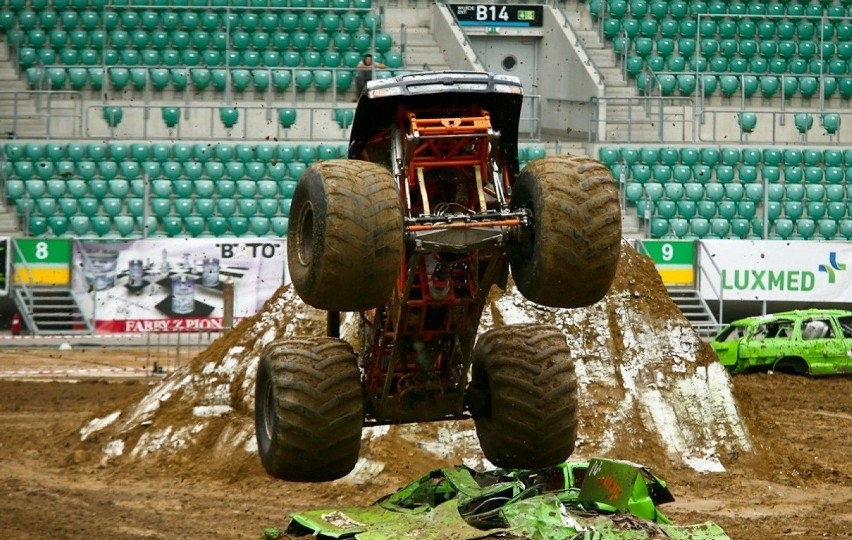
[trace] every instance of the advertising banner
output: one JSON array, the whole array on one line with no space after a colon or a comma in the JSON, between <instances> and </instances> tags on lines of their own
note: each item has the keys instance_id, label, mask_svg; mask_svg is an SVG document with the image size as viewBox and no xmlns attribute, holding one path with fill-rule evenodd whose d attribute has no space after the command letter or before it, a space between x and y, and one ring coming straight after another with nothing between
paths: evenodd
<instances>
[{"instance_id":1,"label":"advertising banner","mask_svg":"<svg viewBox=\"0 0 852 540\"><path fill-rule=\"evenodd\" d=\"M721 291L724 300L815 302L852 302L852 268L847 265L852 262L852 243L838 242L757 240L753 241L723 240L705 240L701 243L708 249L709 255L700 249L699 262L711 278L702 277L701 295L707 299L718 299L717 291Z\"/></svg>"},{"instance_id":2,"label":"advertising banner","mask_svg":"<svg viewBox=\"0 0 852 540\"><path fill-rule=\"evenodd\" d=\"M286 250L284 240L252 239L234 239L230 242L220 238L201 239L164 238L105 243L82 243L74 245L72 281L73 293L84 314L94 316L96 332L171 332L223 329L223 284L230 279L234 286L234 318L238 319L255 314L284 281Z\"/></svg>"}]
</instances>

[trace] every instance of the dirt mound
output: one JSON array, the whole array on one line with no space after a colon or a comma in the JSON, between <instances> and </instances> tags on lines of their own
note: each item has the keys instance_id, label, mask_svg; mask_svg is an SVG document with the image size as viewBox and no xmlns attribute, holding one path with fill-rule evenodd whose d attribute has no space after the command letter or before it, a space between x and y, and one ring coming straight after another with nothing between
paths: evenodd
<instances>
[{"instance_id":1,"label":"dirt mound","mask_svg":"<svg viewBox=\"0 0 852 540\"><path fill-rule=\"evenodd\" d=\"M527 302L514 288L492 294L484 315L480 331L499 325L526 322L552 323L563 329L574 355L581 384L581 413L577 456L603 455L643 462L661 469L687 466L700 471L722 470L731 456L750 450L749 438L737 414L729 379L669 297L651 261L625 244L615 282L605 299L590 308L567 310L544 308ZM114 469L117 474L139 475L156 468L178 476L209 475L232 480L263 472L257 456L253 426L254 380L260 351L268 342L287 336L324 334L324 314L304 305L289 286L284 286L267 302L261 312L245 320L188 364L159 382L134 406L89 421L73 440L75 462ZM375 481L381 472L381 483L396 485L427 469L463 462L473 466L485 466L471 422L444 422L427 424L377 427L364 430L361 458L354 472L339 482L361 484Z\"/></svg>"}]
</instances>

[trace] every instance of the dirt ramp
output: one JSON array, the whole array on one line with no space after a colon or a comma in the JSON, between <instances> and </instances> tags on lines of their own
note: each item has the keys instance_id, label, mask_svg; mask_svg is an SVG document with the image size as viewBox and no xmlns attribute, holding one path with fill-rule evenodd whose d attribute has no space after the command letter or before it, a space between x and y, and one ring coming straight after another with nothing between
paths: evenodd
<instances>
[{"instance_id":1,"label":"dirt ramp","mask_svg":"<svg viewBox=\"0 0 852 540\"><path fill-rule=\"evenodd\" d=\"M535 322L552 323L563 329L576 362L582 388L578 456L603 455L645 462L657 467L686 466L702 471L721 470L730 455L750 451L750 442L733 400L729 379L668 296L652 263L625 244L614 285L605 299L592 307L569 310L543 308L525 301L513 287L504 293L493 292L480 330L506 324ZM253 429L254 380L260 352L268 342L285 336L316 335L325 332L325 315L302 304L290 287L282 287L255 317L248 318L187 365L158 383L134 406L91 421L79 432L76 459L111 467L131 473L155 464L185 474L208 474L227 479L262 473L256 451ZM365 428L361 456L355 471L340 482L355 484L402 481L431 468L463 462L476 467L485 465L471 422L444 422L431 424ZM350 319L343 333L352 328Z\"/></svg>"}]
</instances>

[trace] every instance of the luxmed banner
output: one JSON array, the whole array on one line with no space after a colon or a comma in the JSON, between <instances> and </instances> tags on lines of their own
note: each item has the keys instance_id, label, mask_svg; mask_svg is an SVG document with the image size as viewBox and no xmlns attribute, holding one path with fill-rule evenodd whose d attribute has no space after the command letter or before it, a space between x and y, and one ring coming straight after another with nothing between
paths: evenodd
<instances>
[{"instance_id":1,"label":"luxmed banner","mask_svg":"<svg viewBox=\"0 0 852 540\"><path fill-rule=\"evenodd\" d=\"M262 239L172 239L146 239L123 242L75 244L72 262L72 289L78 303L86 315L94 314L96 331L103 332L171 332L222 329L224 316L223 285L228 278L234 283L234 318L241 318L255 314L284 281L285 241Z\"/></svg>"},{"instance_id":2,"label":"luxmed banner","mask_svg":"<svg viewBox=\"0 0 852 540\"><path fill-rule=\"evenodd\" d=\"M707 271L702 278L701 293L705 299L718 299L717 291L722 289L724 300L815 302L852 302L852 244L847 242L787 241L772 240L768 241L704 240L702 243L708 250L699 250L699 264ZM719 272L713 267L714 262Z\"/></svg>"}]
</instances>

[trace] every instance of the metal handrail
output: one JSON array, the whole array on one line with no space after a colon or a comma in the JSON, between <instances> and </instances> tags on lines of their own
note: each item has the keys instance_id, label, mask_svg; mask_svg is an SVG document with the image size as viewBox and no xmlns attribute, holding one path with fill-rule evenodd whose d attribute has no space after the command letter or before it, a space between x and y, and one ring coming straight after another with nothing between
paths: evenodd
<instances>
[{"instance_id":1,"label":"metal handrail","mask_svg":"<svg viewBox=\"0 0 852 540\"><path fill-rule=\"evenodd\" d=\"M699 130L696 142L709 143L729 143L730 139L722 139L717 133L719 124L730 124L732 116L744 112L754 113L758 118L758 126L767 125L759 119L767 117L771 117L771 127L768 138L759 134L766 133L767 129L760 129L748 134L742 134L742 140L746 140L750 143L771 144L791 144L789 137L783 137L781 128L787 125L787 117L799 114L807 114L820 121L825 114L837 114L841 119L843 125L842 118L846 117L848 122L852 122L852 111L839 110L828 112L818 112L813 109L790 109L750 110L746 111L726 109L714 109L707 109L703 112L705 125L709 124L709 136L704 136L705 130ZM848 146L849 142L842 139L840 129L834 134L828 134L830 141L819 141L819 146ZM807 134L809 130L801 134L795 127L791 130L787 130L789 135L799 135L802 139L801 144L808 144Z\"/></svg>"},{"instance_id":2,"label":"metal handrail","mask_svg":"<svg viewBox=\"0 0 852 540\"><path fill-rule=\"evenodd\" d=\"M25 301L26 312L22 314L28 322L32 322L32 314L34 310L34 286L33 271L16 241L9 242L13 247L14 253L18 258L20 262L15 262L14 256L12 259L12 274L10 284L12 290L22 290L18 297L22 297ZM28 281L21 283L17 282L16 278L18 274L17 269L18 265L22 266Z\"/></svg>"},{"instance_id":3,"label":"metal handrail","mask_svg":"<svg viewBox=\"0 0 852 540\"><path fill-rule=\"evenodd\" d=\"M702 276L706 277L706 281L717 296L719 300L718 313L718 322L721 324L723 320L724 308L724 288L717 289L713 284L711 276L706 270L704 265L700 264L701 257L698 257L696 263L699 273L698 290L700 291L703 282L701 279ZM721 270L707 248L701 240L695 241L703 253L707 255L707 260L709 260L719 279L719 283L722 283L722 274Z\"/></svg>"},{"instance_id":4,"label":"metal handrail","mask_svg":"<svg viewBox=\"0 0 852 540\"><path fill-rule=\"evenodd\" d=\"M577 54L582 53L581 61L591 67L591 69L598 80L597 81L599 85L604 85L602 71L592 57L588 53L583 45L579 40L572 44ZM563 20L563 27L570 29L572 34L576 36L577 32L563 8L563 4L555 0L551 0L550 5L559 13Z\"/></svg>"},{"instance_id":5,"label":"metal handrail","mask_svg":"<svg viewBox=\"0 0 852 540\"><path fill-rule=\"evenodd\" d=\"M668 128L664 130L665 106L678 106L695 111L695 101L694 97L674 96L656 96L594 97L589 99L589 127L588 142L592 143L599 142L633 142L633 129L640 118L646 123L651 120L653 114L657 116L654 120L657 130L656 142L694 142L696 138L695 114L689 119L685 117L680 120L683 128L677 131L671 128L671 124L678 121L669 119L665 122ZM617 122L607 116L607 125L625 125L624 139L605 139L595 128L599 121L601 107L605 104L619 104L626 105L628 117L626 121ZM693 126L688 132L685 127L689 121Z\"/></svg>"},{"instance_id":6,"label":"metal handrail","mask_svg":"<svg viewBox=\"0 0 852 540\"><path fill-rule=\"evenodd\" d=\"M94 332L94 328L96 319L97 307L97 289L93 285L89 290L89 294L92 304L92 308L91 317L87 317L87 315L81 311L82 316L83 316L90 333ZM72 254L75 250L79 252L82 260L82 265L79 271L76 267L72 270L84 272L83 278L85 281L85 271L81 269L88 267L91 268L92 266L91 260L79 239L75 238L72 241ZM72 272L71 284L73 288L74 281Z\"/></svg>"},{"instance_id":7,"label":"metal handrail","mask_svg":"<svg viewBox=\"0 0 852 540\"><path fill-rule=\"evenodd\" d=\"M19 103L26 99L31 100L41 118L47 119L47 130L45 134L47 138L51 137L51 118L74 118L74 132L69 136L76 137L80 136L82 125L82 97L81 92L65 90L36 89L34 90L0 90L0 96L12 96L12 114L0 114L0 119L13 119L13 132L17 132L18 123L22 115L18 113ZM61 112L69 109L53 106L56 101L71 101L74 111L69 114Z\"/></svg>"}]
</instances>

